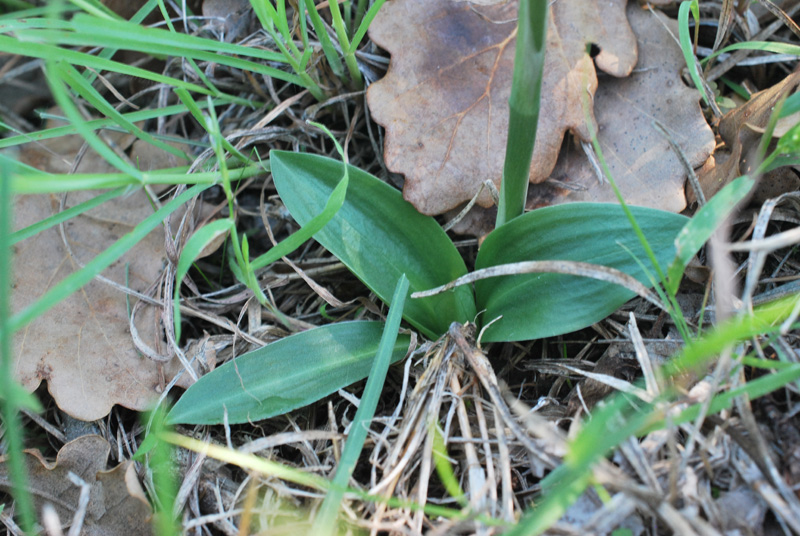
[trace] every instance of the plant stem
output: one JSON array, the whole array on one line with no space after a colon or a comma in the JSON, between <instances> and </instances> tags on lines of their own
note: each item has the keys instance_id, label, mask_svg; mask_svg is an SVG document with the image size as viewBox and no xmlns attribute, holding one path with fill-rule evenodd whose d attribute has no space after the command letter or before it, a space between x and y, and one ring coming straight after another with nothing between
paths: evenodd
<instances>
[{"instance_id":1,"label":"plant stem","mask_svg":"<svg viewBox=\"0 0 800 536\"><path fill-rule=\"evenodd\" d=\"M342 50L345 62L351 79L356 88L361 89L363 86L363 82L354 53L355 53L355 46L352 46L348 35L346 22L343 20L339 5L335 0L329 3L331 14L333 27L336 32L339 43Z\"/></svg>"},{"instance_id":2,"label":"plant stem","mask_svg":"<svg viewBox=\"0 0 800 536\"><path fill-rule=\"evenodd\" d=\"M500 227L523 213L527 194L531 161L535 142L539 114L542 76L545 57L548 4L547 0L520 0L513 76L511 94L509 101L509 127L496 227Z\"/></svg>"}]
</instances>

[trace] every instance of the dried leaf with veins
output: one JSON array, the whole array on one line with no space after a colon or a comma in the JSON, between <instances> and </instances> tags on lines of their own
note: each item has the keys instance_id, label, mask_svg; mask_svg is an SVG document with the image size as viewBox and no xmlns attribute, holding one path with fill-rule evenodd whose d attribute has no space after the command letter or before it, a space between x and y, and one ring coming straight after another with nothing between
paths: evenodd
<instances>
[{"instance_id":1,"label":"dried leaf with veins","mask_svg":"<svg viewBox=\"0 0 800 536\"><path fill-rule=\"evenodd\" d=\"M38 512L46 502L53 505L62 524L71 523L79 507L80 487L75 485L68 477L68 473L73 473L89 486L89 500L80 534L87 536L148 536L152 534L150 523L151 509L139 482L133 462L127 461L110 470L105 470L110 447L105 439L97 435L85 435L65 444L58 453L56 461L52 463L45 460L38 450L26 450L24 460L29 478L28 487ZM11 487L6 456L0 456L0 490L9 491Z\"/></svg>"},{"instance_id":2,"label":"dried leaf with veins","mask_svg":"<svg viewBox=\"0 0 800 536\"><path fill-rule=\"evenodd\" d=\"M715 154L715 161L700 174L699 178L707 197L712 195L735 178L742 174L751 172L757 165L755 153L775 106L782 97L797 91L800 86L800 72L793 72L773 86L752 95L747 102L725 114L720 121L719 128L720 135L725 144L725 149ZM791 172L783 187L769 189L776 180L780 180L787 170L778 168L760 179L757 190L766 189L770 192L765 196L757 191L753 194L757 198L774 197L784 192L796 189L798 184L796 179Z\"/></svg>"},{"instance_id":3,"label":"dried leaf with veins","mask_svg":"<svg viewBox=\"0 0 800 536\"><path fill-rule=\"evenodd\" d=\"M73 417L87 421L103 418L116 403L135 410L145 410L158 396L160 387L181 369L176 358L163 365L139 355L131 339L126 295L118 290L95 279L14 334L14 378L32 392L44 381L59 407ZM65 233L72 255L67 251L57 226L15 244L13 292L11 298L12 310L16 313L33 303L48 290L106 248L154 211L142 190L113 200L64 223ZM164 232L158 228L105 271L103 275L122 285L141 292L158 279L164 264ZM21 151L22 160L46 172L66 172L75 151L84 143L76 135L47 141L40 145L30 144ZM50 217L59 210L60 196L24 195L15 199L16 230ZM138 336L150 346L155 347L162 342L161 328L152 307L137 315ZM108 165L90 149L77 171L98 173L110 170ZM98 192L73 192L67 196L66 209L94 196ZM145 158L143 151L138 161L142 169L149 169L154 153ZM192 383L189 374L183 374L178 385L186 387ZM130 306L137 302L131 297Z\"/></svg>"},{"instance_id":4,"label":"dried leaf with veins","mask_svg":"<svg viewBox=\"0 0 800 536\"><path fill-rule=\"evenodd\" d=\"M685 62L680 48L674 37L678 32L677 22L660 13L643 10L631 3L627 10L627 17L637 37L639 58L636 68L630 76L622 79L602 77L593 103L598 127L598 139L611 173L627 203L679 212L686 207L685 188L686 170L665 136L656 126L656 121L662 125L671 139L678 145L692 168L698 168L709 158L715 146L714 135L700 109L698 91L683 84L680 74ZM573 201L615 202L616 198L609 184L601 183L581 147L571 145L566 148L551 175L552 182L546 182L532 188L529 197L529 208Z\"/></svg>"},{"instance_id":5,"label":"dried leaf with veins","mask_svg":"<svg viewBox=\"0 0 800 536\"><path fill-rule=\"evenodd\" d=\"M501 180L508 118L508 100L512 78L516 20L516 1L484 6L450 0L394 0L385 4L370 28L370 38L393 55L387 77L369 87L368 100L374 119L386 127L385 157L388 169L406 176L404 195L422 214L440 214L470 200L487 177L499 186ZM581 102L587 92L592 96L598 86L595 66L616 77L628 76L637 62L636 41L625 17L626 1L590 2L583 0L561 0L551 4L538 136L529 179L536 184L547 179L555 165L564 135L569 130L585 141L589 139ZM587 44L596 45L600 51L593 60L586 51ZM488 192L478 199L482 206L492 205Z\"/></svg>"},{"instance_id":6,"label":"dried leaf with veins","mask_svg":"<svg viewBox=\"0 0 800 536\"><path fill-rule=\"evenodd\" d=\"M680 73L685 64L680 48L673 37L677 32L677 23L660 13L645 11L630 3L627 13L628 19L637 37L639 57L635 70L626 78L602 76L594 100L594 111L598 127L598 140L610 170L627 203L679 212L686 207L685 181L687 173L678 156L665 136L654 125L658 121L681 150L692 168L697 168L709 159L715 145L714 134L706 122L699 105L699 93L682 82ZM530 186L527 207L531 209L573 201L615 202L616 198L608 182L601 182L594 167L579 144L567 141L561 149L559 160L547 181ZM491 231L494 225L496 210L492 208L472 210L453 230L459 233L481 236Z\"/></svg>"}]
</instances>

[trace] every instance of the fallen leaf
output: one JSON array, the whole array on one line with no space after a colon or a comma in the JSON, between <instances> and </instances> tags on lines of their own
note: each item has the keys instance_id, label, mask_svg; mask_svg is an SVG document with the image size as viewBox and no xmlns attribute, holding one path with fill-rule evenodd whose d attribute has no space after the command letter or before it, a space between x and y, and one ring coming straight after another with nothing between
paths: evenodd
<instances>
[{"instance_id":1,"label":"fallen leaf","mask_svg":"<svg viewBox=\"0 0 800 536\"><path fill-rule=\"evenodd\" d=\"M486 7L450 0L394 0L385 4L370 27L370 38L391 53L392 59L387 76L369 87L368 100L374 119L386 128L385 158L388 169L406 176L404 196L423 214L440 214L470 200L488 177L499 187L504 158L515 39L516 1ZM637 62L636 41L625 15L626 0L610 0L601 4L579 0L560 0L551 4L540 118L530 178L534 184L547 179L556 163L564 134L569 130L585 141L589 139L581 100L594 94L597 87L596 64L599 69L617 77L628 76ZM484 191L478 202L483 207L491 206L491 196ZM587 44L595 44L600 51L593 60L586 51Z\"/></svg>"},{"instance_id":2,"label":"fallen leaf","mask_svg":"<svg viewBox=\"0 0 800 536\"><path fill-rule=\"evenodd\" d=\"M637 37L639 58L635 71L625 79L602 77L593 103L598 127L598 140L611 173L627 203L679 212L686 207L685 189L686 171L664 134L656 128L655 121L659 122L683 152L692 168L698 168L709 158L715 147L714 133L704 119L699 103L699 93L682 82L680 73L685 64L681 49L673 37L679 32L677 22L660 13L643 10L631 2L627 11L628 20ZM528 208L572 201L616 202L616 198L610 184L600 182L584 151L572 144L559 160L551 175L556 182L545 182L530 188Z\"/></svg>"},{"instance_id":3,"label":"fallen leaf","mask_svg":"<svg viewBox=\"0 0 800 536\"><path fill-rule=\"evenodd\" d=\"M231 42L241 34L245 32L252 20L253 12L251 5L248 0L204 0L202 6L202 12L203 16L208 18L209 25L214 29L222 34L226 42Z\"/></svg>"},{"instance_id":4,"label":"fallen leaf","mask_svg":"<svg viewBox=\"0 0 800 536\"><path fill-rule=\"evenodd\" d=\"M130 332L127 296L122 292L95 279L14 335L14 377L31 392L44 380L60 409L77 419L96 420L108 414L115 403L141 412L157 399L160 388L181 369L177 359L161 364L141 355L134 346ZM74 257L67 251L57 226L14 245L14 290L11 297L12 311L19 312L42 296L46 291L105 249L154 211L142 190L112 200L64 223L65 235ZM102 273L105 277L138 291L144 291L159 278L164 264L164 229L158 228ZM60 172L68 168L80 139L70 137L54 139L22 150L22 156L43 171ZM15 198L15 229L22 229L58 212L60 196L25 195ZM137 314L138 336L149 346L163 349L161 327L150 305ZM80 171L102 172L109 166L90 150L81 163ZM69 193L65 207L73 206L97 194L93 192ZM191 379L184 373L177 385L188 387ZM130 298L130 307L136 303L136 298Z\"/></svg>"},{"instance_id":5,"label":"fallen leaf","mask_svg":"<svg viewBox=\"0 0 800 536\"><path fill-rule=\"evenodd\" d=\"M714 149L714 135L704 118L699 105L699 94L681 81L680 72L685 63L680 48L669 32L677 35L677 23L662 14L642 10L632 3L628 6L627 16L637 38L639 58L636 68L627 79L602 76L594 100L594 108L598 129L598 140L610 170L627 203L679 212L686 207L685 186L686 172L678 157L663 134L656 129L653 121L659 121L682 150L692 167L697 168L705 163ZM564 143L558 162L547 181L529 186L527 209L574 201L615 202L616 198L608 182L601 183L595 170L579 143ZM483 236L493 229L497 209L474 209L453 229L456 233Z\"/></svg>"},{"instance_id":6,"label":"fallen leaf","mask_svg":"<svg viewBox=\"0 0 800 536\"><path fill-rule=\"evenodd\" d=\"M28 486L38 513L46 502L54 507L62 524L71 523L78 508L81 489L67 477L71 471L91 487L81 536L148 536L153 533L149 521L151 509L137 478L134 463L127 461L110 470L105 470L110 447L103 437L96 435L86 435L78 438L64 445L59 452L54 463L47 462L38 450L26 450L25 462L29 480ZM0 456L0 490L10 491L10 482L6 456Z\"/></svg>"},{"instance_id":7,"label":"fallen leaf","mask_svg":"<svg viewBox=\"0 0 800 536\"><path fill-rule=\"evenodd\" d=\"M698 175L706 197L712 195L735 178L750 171L753 166L754 152L757 148L775 106L782 96L790 94L800 86L800 72L793 72L773 86L752 95L747 102L729 112L720 120L719 129L720 136L725 143L725 148L715 153L715 166L710 166ZM760 189L766 178L761 179L756 189ZM769 195L773 195L775 189L770 187Z\"/></svg>"}]
</instances>

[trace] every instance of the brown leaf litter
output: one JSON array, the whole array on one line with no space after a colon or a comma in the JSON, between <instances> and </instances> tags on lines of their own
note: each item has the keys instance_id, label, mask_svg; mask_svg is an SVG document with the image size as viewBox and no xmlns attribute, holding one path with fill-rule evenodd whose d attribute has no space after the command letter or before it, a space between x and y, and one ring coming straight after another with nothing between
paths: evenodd
<instances>
[{"instance_id":1,"label":"brown leaf litter","mask_svg":"<svg viewBox=\"0 0 800 536\"><path fill-rule=\"evenodd\" d=\"M138 411L144 411L156 401L160 391L182 368L178 359L167 351L155 307L134 297L128 298L120 289L129 288L141 293L157 295L157 283L163 275L165 241L163 228L157 228L102 273L119 287L95 279L14 334L14 378L32 392L44 381L60 408L73 417L88 421L103 418L116 403ZM57 225L15 245L15 268L10 306L17 313L37 300L48 290L107 248L153 212L145 192L141 190L111 200L65 223L61 234ZM63 196L23 195L15 199L15 229L21 229L95 196L98 192L77 192ZM25 147L21 154L23 161L49 172L66 172L83 142L74 136L54 139ZM77 171L101 173L113 171L95 152L88 151L77 167ZM148 169L156 157L171 162L170 155L148 152L141 147L134 154L143 169ZM123 149L133 142L133 136L115 136ZM184 372L177 385L188 386L194 380ZM132 340L131 328L135 329L137 345Z\"/></svg>"},{"instance_id":2,"label":"brown leaf litter","mask_svg":"<svg viewBox=\"0 0 800 536\"><path fill-rule=\"evenodd\" d=\"M65 444L59 452L55 462L48 462L38 450L26 449L24 462L28 471L29 487L37 514L41 517L43 507L47 505L53 507L62 526L71 526L78 522L82 524L81 536L148 536L154 533L149 521L152 514L150 506L138 479L133 462L127 461L111 469L106 468L110 447L103 437L96 435L85 435ZM0 489L6 492L10 490L9 470L6 456L0 456Z\"/></svg>"},{"instance_id":3,"label":"brown leaf litter","mask_svg":"<svg viewBox=\"0 0 800 536\"><path fill-rule=\"evenodd\" d=\"M713 149L713 134L703 119L696 91L683 86L679 71L684 62L679 47L664 27L666 23L676 36L676 23L654 14L621 0L600 5L572 0L551 3L539 125L530 178L535 185L550 180L553 185L534 192L532 202L536 206L569 200L614 200L609 185L598 185L597 173L583 154L575 154L575 148L558 158L566 131L585 143L591 138L582 102L594 98L591 128L599 128L601 142L616 178L630 202L677 211L684 209L683 183L687 174L663 137L651 123L659 119L686 152L693 168L702 164ZM368 99L375 120L386 127L385 158L388 169L405 175L404 197L425 214L440 214L459 206L475 196L486 178L500 185L505 147L514 44L516 2L482 6L448 0L394 0L383 8L370 29L370 37L392 55L388 74L369 88ZM477 199L482 208L493 204L487 191ZM600 49L593 59L585 51L589 42ZM594 66L607 75L598 77Z\"/></svg>"}]
</instances>

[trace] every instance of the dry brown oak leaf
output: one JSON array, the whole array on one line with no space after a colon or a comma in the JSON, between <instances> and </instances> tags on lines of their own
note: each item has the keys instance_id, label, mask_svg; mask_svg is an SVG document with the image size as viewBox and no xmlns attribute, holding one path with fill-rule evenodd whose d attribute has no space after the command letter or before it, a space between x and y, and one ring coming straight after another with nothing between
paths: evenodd
<instances>
[{"instance_id":1,"label":"dry brown oak leaf","mask_svg":"<svg viewBox=\"0 0 800 536\"><path fill-rule=\"evenodd\" d=\"M715 144L714 135L704 118L699 105L700 93L681 82L680 73L685 64L681 49L673 37L677 32L677 22L660 13L640 9L634 2L627 7L628 20L637 38L639 56L636 69L627 77L621 79L602 74L594 101L594 110L598 127L598 139L610 171L627 203L679 212L686 207L685 186L686 170L666 136L654 126L659 123L679 147L693 169L708 161ZM563 144L558 161L548 180L530 186L526 208L530 209L573 201L616 202L615 194L607 180L601 182L595 169L576 139ZM482 236L493 230L497 209L474 208L453 229L456 233Z\"/></svg>"},{"instance_id":2,"label":"dry brown oak leaf","mask_svg":"<svg viewBox=\"0 0 800 536\"><path fill-rule=\"evenodd\" d=\"M134 346L129 326L128 303L123 292L97 280L93 280L16 333L14 339L14 376L26 388L33 392L44 380L59 407L73 417L87 421L99 419L108 414L114 404L141 411L149 407L158 397L160 388L181 369L176 357L166 363L159 363L141 355ZM128 232L154 211L144 193L137 192L114 199L65 223L65 235L72 254L67 249L56 226L15 244L12 312L18 313L41 297L44 293ZM141 293L160 277L164 265L164 230L160 226L101 274L108 278ZM64 137L23 148L21 160L47 172L66 172L70 166L64 160L71 160L82 143L78 137ZM15 228L20 229L53 215L59 210L60 195L26 195L15 198ZM154 307L148 306L136 316L139 337L146 345L163 352L161 328L154 315ZM96 153L88 151L77 171L99 173L112 171ZM99 192L69 193L64 207L74 206ZM185 372L177 384L186 387L192 382ZM138 158L142 168L149 168L151 162ZM118 139L122 148L133 140ZM130 307L138 301L131 297Z\"/></svg>"},{"instance_id":3,"label":"dry brown oak leaf","mask_svg":"<svg viewBox=\"0 0 800 536\"><path fill-rule=\"evenodd\" d=\"M719 128L720 135L725 144L724 149L717 152L713 161L702 170L698 177L707 197L715 193L735 178L745 173L751 172L757 163L756 151L771 116L780 99L800 89L800 71L791 73L775 85L752 95L747 102L725 114L720 121ZM789 191L797 190L799 185L796 175L787 168L778 168L761 177L754 193L754 199L762 201ZM779 121L774 134L778 136L785 132L787 121ZM783 118L792 121L788 125L796 124L796 118Z\"/></svg>"},{"instance_id":4,"label":"dry brown oak leaf","mask_svg":"<svg viewBox=\"0 0 800 536\"><path fill-rule=\"evenodd\" d=\"M685 65L683 54L674 36L678 35L678 24L661 13L644 10L632 2L627 9L627 16L637 38L639 57L635 70L628 77L619 79L601 75L594 102L594 108L598 129L598 140L609 168L627 203L679 212L686 207L685 187L686 170L665 134L655 126L659 123L671 140L679 146L689 165L694 169L704 164L714 150L715 141L713 132L704 118L699 105L700 93L682 83L680 74ZM574 144L566 144L549 180L533 187L529 191L529 208L571 201L616 202L614 192L607 182L601 182L583 150Z\"/></svg>"},{"instance_id":5,"label":"dry brown oak leaf","mask_svg":"<svg viewBox=\"0 0 800 536\"><path fill-rule=\"evenodd\" d=\"M152 534L150 522L151 510L137 477L134 464L128 461L106 471L106 465L110 448L108 443L102 436L88 434L63 445L54 463L48 462L38 450L26 450L25 463L29 477L28 488L32 495L38 518L41 519L41 509L46 502L55 508L62 526L72 523L79 506L81 488L68 478L70 471L78 476L89 488L89 499L80 534L84 536L148 536ZM0 490L8 492L11 487L5 456L0 456Z\"/></svg>"},{"instance_id":6,"label":"dry brown oak leaf","mask_svg":"<svg viewBox=\"0 0 800 536\"><path fill-rule=\"evenodd\" d=\"M389 169L407 176L403 196L425 214L440 214L471 199L487 177L500 186L506 139L508 104L513 66L516 2L486 7L452 0L393 0L385 5L370 28L370 37L393 55L387 76L370 87L367 97L374 119L386 127L385 159ZM616 78L628 76L637 64L637 41L626 17L626 1L591 2L584 0L561 0L551 4L539 126L530 177L531 183L541 183L551 176L567 130L584 141L590 138L581 102L594 96L599 84L595 67ZM589 43L600 49L594 60L585 52ZM484 192L479 199L480 206L491 206L490 194Z\"/></svg>"}]
</instances>

